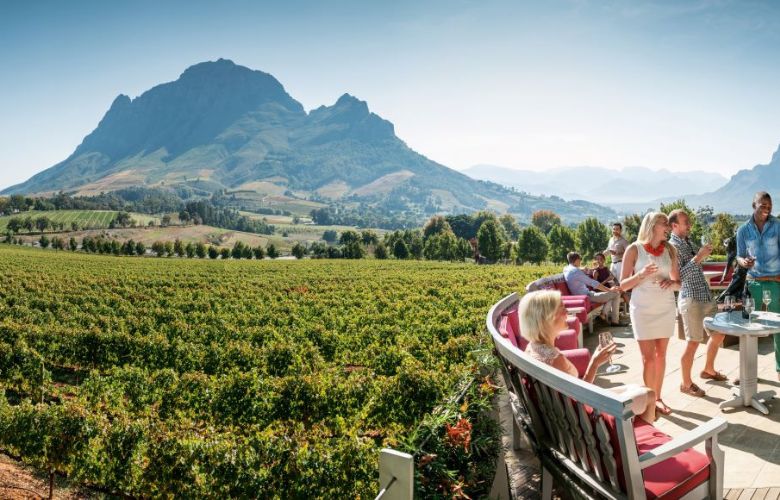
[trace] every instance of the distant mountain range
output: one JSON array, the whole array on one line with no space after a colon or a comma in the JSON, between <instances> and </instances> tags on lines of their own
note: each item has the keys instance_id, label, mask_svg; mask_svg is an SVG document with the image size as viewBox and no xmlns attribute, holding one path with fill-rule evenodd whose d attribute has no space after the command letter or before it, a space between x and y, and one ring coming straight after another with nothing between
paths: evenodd
<instances>
[{"instance_id":1,"label":"distant mountain range","mask_svg":"<svg viewBox=\"0 0 780 500\"><path fill-rule=\"evenodd\" d=\"M721 187L727 182L726 178L718 174L701 171L677 172L666 170L653 170L642 167L627 167L619 170L588 166L555 168L543 171L518 170L492 165L476 165L462 172L476 179L487 180L513 187L535 195L556 195L566 199L581 199L607 205L634 203L639 199L649 201L661 198L685 196L710 192Z\"/></svg>"},{"instance_id":2,"label":"distant mountain range","mask_svg":"<svg viewBox=\"0 0 780 500\"><path fill-rule=\"evenodd\" d=\"M536 209L551 208L567 220L575 221L591 215L605 220L615 215L611 209L586 201L565 202L561 198L526 194L472 178L430 160L412 150L394 134L394 125L369 111L367 104L346 93L332 106L322 106L307 113L273 76L222 60L197 64L185 70L178 80L156 86L134 99L119 94L101 121L67 159L17 185L7 188L0 194L67 192L88 195L134 186L162 187L206 194L213 192L247 192L280 200L303 199L331 203L352 204L382 210L455 213L486 209L513 213L523 220Z\"/></svg>"}]
</instances>

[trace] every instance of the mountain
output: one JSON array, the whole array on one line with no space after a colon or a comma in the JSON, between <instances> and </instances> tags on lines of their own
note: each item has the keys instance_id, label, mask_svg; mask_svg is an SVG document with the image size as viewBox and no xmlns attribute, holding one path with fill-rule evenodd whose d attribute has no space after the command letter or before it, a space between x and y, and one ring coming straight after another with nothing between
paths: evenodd
<instances>
[{"instance_id":1,"label":"mountain","mask_svg":"<svg viewBox=\"0 0 780 500\"><path fill-rule=\"evenodd\" d=\"M772 156L769 164L759 164L750 169L741 170L731 177L725 185L718 189L708 193L686 197L690 205L694 206L711 205L716 212L726 212L736 214L747 214L752 212L751 203L756 191L767 191L775 200L780 199L780 145Z\"/></svg>"},{"instance_id":2,"label":"mountain","mask_svg":"<svg viewBox=\"0 0 780 500\"><path fill-rule=\"evenodd\" d=\"M726 183L727 179L719 174L701 171L677 172L666 170L653 170L642 167L628 167L618 170L590 166L557 168L544 171L543 175L539 172L489 165L475 165L462 172L473 178L495 182L520 189L534 195L552 194L568 199L581 199L612 206L620 204L635 203L637 199L649 201L665 197L678 198L684 195L701 194L718 189Z\"/></svg>"},{"instance_id":3,"label":"mountain","mask_svg":"<svg viewBox=\"0 0 780 500\"><path fill-rule=\"evenodd\" d=\"M370 111L367 103L345 93L331 106L322 106L307 113L272 75L221 60L197 64L185 70L177 80L156 86L134 99L119 94L99 123L68 158L24 182L6 189L0 194L67 192L88 195L135 186L162 187L199 195L221 192L253 196L258 204L299 200L344 204L387 211L440 212L464 212L482 209L511 212L526 220L533 210L551 207L568 220L576 220L592 215L603 219L613 217L613 210L588 202L567 202L555 197L527 195L489 182L478 181L419 155L395 135L393 124Z\"/></svg>"}]
</instances>

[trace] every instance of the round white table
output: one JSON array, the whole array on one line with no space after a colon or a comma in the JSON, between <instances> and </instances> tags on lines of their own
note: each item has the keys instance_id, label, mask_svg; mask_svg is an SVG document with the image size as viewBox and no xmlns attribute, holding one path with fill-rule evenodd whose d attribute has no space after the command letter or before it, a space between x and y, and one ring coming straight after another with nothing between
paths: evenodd
<instances>
[{"instance_id":1,"label":"round white table","mask_svg":"<svg viewBox=\"0 0 780 500\"><path fill-rule=\"evenodd\" d=\"M740 385L733 388L735 398L720 403L719 408L753 407L764 414L769 414L768 410L764 403L777 395L773 390L757 392L757 346L758 338L780 333L780 314L769 312L753 312L751 323L741 317L741 311L734 311L729 318L729 313L723 312L704 319L704 325L707 329L739 338L740 366Z\"/></svg>"}]
</instances>

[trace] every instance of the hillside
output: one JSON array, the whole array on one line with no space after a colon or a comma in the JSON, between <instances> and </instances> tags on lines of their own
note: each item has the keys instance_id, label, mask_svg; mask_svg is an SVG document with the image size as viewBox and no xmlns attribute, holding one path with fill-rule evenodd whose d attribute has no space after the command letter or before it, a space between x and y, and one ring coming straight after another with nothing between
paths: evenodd
<instances>
[{"instance_id":1,"label":"hillside","mask_svg":"<svg viewBox=\"0 0 780 500\"><path fill-rule=\"evenodd\" d=\"M134 99L119 94L101 121L67 159L21 183L6 189L2 194L67 192L88 195L134 186L176 188L201 197L216 192L253 192L262 197L283 197L288 202L301 201L351 204L355 208L393 213L408 211L420 214L466 212L482 209L513 213L526 220L532 211L553 205L564 218L575 220L592 215L607 219L615 214L610 209L590 203L565 203L558 199L522 194L493 183L476 181L414 151L395 135L393 124L370 111L367 103L345 93L331 106L321 106L307 113L273 76L222 60L196 64L184 71L178 80L156 86Z\"/></svg>"}]
</instances>

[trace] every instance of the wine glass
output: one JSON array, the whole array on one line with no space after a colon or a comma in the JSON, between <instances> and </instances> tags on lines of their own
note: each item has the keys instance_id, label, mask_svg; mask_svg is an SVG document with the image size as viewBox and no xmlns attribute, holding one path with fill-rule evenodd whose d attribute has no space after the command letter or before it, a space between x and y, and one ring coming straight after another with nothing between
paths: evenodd
<instances>
[{"instance_id":1,"label":"wine glass","mask_svg":"<svg viewBox=\"0 0 780 500\"><path fill-rule=\"evenodd\" d=\"M701 236L701 244L704 246L709 245L711 242L711 237L707 234L706 233Z\"/></svg>"},{"instance_id":2,"label":"wine glass","mask_svg":"<svg viewBox=\"0 0 780 500\"><path fill-rule=\"evenodd\" d=\"M744 297L743 300L743 307L745 311L748 315L748 321L750 325L752 321L751 313L754 311L755 305L755 300L751 297Z\"/></svg>"},{"instance_id":3,"label":"wine glass","mask_svg":"<svg viewBox=\"0 0 780 500\"><path fill-rule=\"evenodd\" d=\"M607 331L599 332L599 345L603 348L609 346L613 343L613 338L611 333ZM621 368L618 364L613 364L612 359L610 354L609 359L609 365L605 368L605 373L610 374L614 373L620 370Z\"/></svg>"},{"instance_id":4,"label":"wine glass","mask_svg":"<svg viewBox=\"0 0 780 500\"><path fill-rule=\"evenodd\" d=\"M730 295L726 295L724 299L724 309L728 314L728 320L730 323L731 319L731 313L734 309L735 302L734 300L734 296Z\"/></svg>"},{"instance_id":5,"label":"wine glass","mask_svg":"<svg viewBox=\"0 0 780 500\"><path fill-rule=\"evenodd\" d=\"M765 311L769 311L768 310L769 305L772 301L771 291L767 289L764 289L762 293L762 301L765 307L764 308Z\"/></svg>"}]
</instances>

